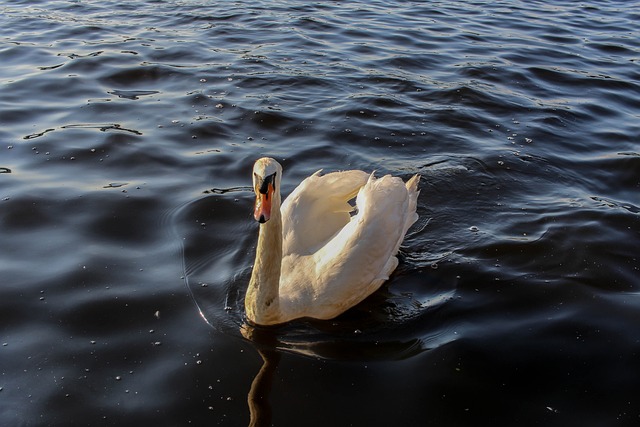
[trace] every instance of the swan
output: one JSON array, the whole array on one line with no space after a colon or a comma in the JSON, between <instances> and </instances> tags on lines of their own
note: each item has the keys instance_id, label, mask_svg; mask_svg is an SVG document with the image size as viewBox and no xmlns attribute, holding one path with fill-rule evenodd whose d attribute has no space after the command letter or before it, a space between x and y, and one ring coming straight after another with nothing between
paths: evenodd
<instances>
[{"instance_id":1,"label":"swan","mask_svg":"<svg viewBox=\"0 0 640 427\"><path fill-rule=\"evenodd\" d=\"M419 218L416 212L417 204L419 175L415 175L404 184L401 178L388 175L379 178L360 170L352 170L322 174L320 170L303 180L281 204L280 188L283 168L275 159L265 157L257 160L253 168L253 186L256 197L253 216L260 224L255 260L245 298L245 310L247 321L257 325L274 325L305 317L330 320L357 304L374 292L387 280L399 263L396 255L408 229ZM348 203L355 197L357 202L355 208Z\"/></svg>"}]
</instances>

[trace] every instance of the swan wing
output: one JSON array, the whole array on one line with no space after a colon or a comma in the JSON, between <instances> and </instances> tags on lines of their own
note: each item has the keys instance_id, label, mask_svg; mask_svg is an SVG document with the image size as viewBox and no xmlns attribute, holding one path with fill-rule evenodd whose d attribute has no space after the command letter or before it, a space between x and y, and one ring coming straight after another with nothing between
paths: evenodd
<instances>
[{"instance_id":1,"label":"swan wing","mask_svg":"<svg viewBox=\"0 0 640 427\"><path fill-rule=\"evenodd\" d=\"M321 175L319 171L303 180L300 184L284 201L281 209L283 226L283 257L290 254L307 255L312 253L322 246L350 221L350 213L354 208L347 202L355 197L359 190L367 181L368 174L358 170L335 172Z\"/></svg>"},{"instance_id":2,"label":"swan wing","mask_svg":"<svg viewBox=\"0 0 640 427\"><path fill-rule=\"evenodd\" d=\"M340 230L313 254L306 256L291 255L283 259L283 280L281 286L282 293L292 297L290 308L293 312L298 309L307 316L326 319L333 318L361 301L379 288L397 266L396 254L408 228L417 220L416 208L418 192L417 187L419 176L415 176L405 184L400 178L387 175L377 180L372 174L358 192L356 203L358 212L348 220Z\"/></svg>"}]
</instances>

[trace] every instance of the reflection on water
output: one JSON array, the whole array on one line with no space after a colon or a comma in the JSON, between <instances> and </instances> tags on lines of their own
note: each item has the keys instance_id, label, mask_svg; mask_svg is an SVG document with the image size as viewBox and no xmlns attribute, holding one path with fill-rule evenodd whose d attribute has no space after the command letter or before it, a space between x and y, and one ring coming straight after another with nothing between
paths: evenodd
<instances>
[{"instance_id":1,"label":"reflection on water","mask_svg":"<svg viewBox=\"0 0 640 427\"><path fill-rule=\"evenodd\" d=\"M271 407L269 403L269 395L274 374L280 359L280 355L276 351L260 350L259 352L263 360L263 364L251 385L247 398L250 414L250 421L249 426L256 427L271 426Z\"/></svg>"},{"instance_id":2,"label":"reflection on water","mask_svg":"<svg viewBox=\"0 0 640 427\"><path fill-rule=\"evenodd\" d=\"M276 351L260 350L259 352L263 360L263 364L251 385L247 398L250 414L250 421L249 425L253 427L271 426L271 407L268 400L274 374L280 359L280 355Z\"/></svg>"}]
</instances>

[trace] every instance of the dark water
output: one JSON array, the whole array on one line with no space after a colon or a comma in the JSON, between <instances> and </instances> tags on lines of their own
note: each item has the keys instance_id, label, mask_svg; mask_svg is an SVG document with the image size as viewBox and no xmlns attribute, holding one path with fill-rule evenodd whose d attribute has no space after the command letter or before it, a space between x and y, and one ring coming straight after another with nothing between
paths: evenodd
<instances>
[{"instance_id":1,"label":"dark water","mask_svg":"<svg viewBox=\"0 0 640 427\"><path fill-rule=\"evenodd\" d=\"M640 426L640 42L638 2L322 2L84 1L3 1L0 13L0 426L211 425L339 426L434 425ZM252 263L257 227L251 218L250 165L263 154L278 158L285 167L285 194L313 171L355 168L403 176L423 174L418 224L409 232L398 269L381 291L334 321L298 321L277 329L254 330L243 324L242 301Z\"/></svg>"}]
</instances>

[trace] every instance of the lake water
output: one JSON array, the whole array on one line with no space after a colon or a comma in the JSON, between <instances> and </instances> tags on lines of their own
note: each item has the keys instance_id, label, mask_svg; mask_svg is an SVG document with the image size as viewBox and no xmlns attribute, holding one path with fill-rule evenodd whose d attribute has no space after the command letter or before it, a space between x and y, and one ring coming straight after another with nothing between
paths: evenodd
<instances>
[{"instance_id":1,"label":"lake water","mask_svg":"<svg viewBox=\"0 0 640 427\"><path fill-rule=\"evenodd\" d=\"M264 425L285 426L529 426L640 426L640 3L628 1L315 2L297 1L33 1L0 3L0 425L7 426L226 426ZM243 300L257 241L257 225L252 218L251 166L263 154L277 158L285 166L284 195L315 170L359 169L402 176L422 175L417 222L402 247L400 266L382 290L333 321L297 321L278 328L252 328L244 324Z\"/></svg>"}]
</instances>

